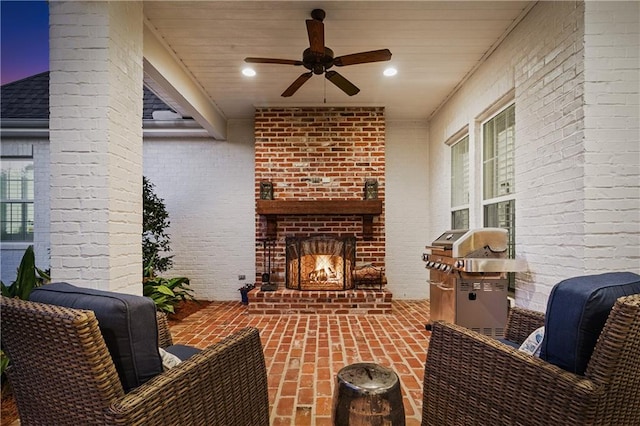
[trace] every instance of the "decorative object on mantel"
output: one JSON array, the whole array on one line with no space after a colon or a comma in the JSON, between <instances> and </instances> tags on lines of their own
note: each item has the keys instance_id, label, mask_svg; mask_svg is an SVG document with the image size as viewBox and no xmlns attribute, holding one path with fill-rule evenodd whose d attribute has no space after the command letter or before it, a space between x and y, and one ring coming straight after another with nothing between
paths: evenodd
<instances>
[{"instance_id":1,"label":"decorative object on mantel","mask_svg":"<svg viewBox=\"0 0 640 426\"><path fill-rule=\"evenodd\" d=\"M378 181L375 179L367 179L365 180L364 191L364 199L366 200L377 199L378 197Z\"/></svg>"},{"instance_id":2,"label":"decorative object on mantel","mask_svg":"<svg viewBox=\"0 0 640 426\"><path fill-rule=\"evenodd\" d=\"M274 198L273 189L273 185L271 182L263 181L264 182L260 182L260 199L265 200L273 200Z\"/></svg>"},{"instance_id":3,"label":"decorative object on mantel","mask_svg":"<svg viewBox=\"0 0 640 426\"><path fill-rule=\"evenodd\" d=\"M272 250L275 246L276 241L272 238L266 238L264 239L259 239L263 244L263 257L264 271L261 277L261 291L273 291L277 290L277 283L271 283L271 272Z\"/></svg>"}]
</instances>

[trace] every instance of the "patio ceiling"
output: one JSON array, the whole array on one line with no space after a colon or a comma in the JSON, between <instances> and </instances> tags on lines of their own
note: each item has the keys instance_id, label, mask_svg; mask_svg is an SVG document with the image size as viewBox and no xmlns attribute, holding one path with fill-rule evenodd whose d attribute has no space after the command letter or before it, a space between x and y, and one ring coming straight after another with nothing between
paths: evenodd
<instances>
[{"instance_id":1,"label":"patio ceiling","mask_svg":"<svg viewBox=\"0 0 640 426\"><path fill-rule=\"evenodd\" d=\"M435 1L245 1L168 2L144 1L145 23L187 75L191 75L200 91L207 97L222 119L253 118L254 106L316 106L325 104L333 106L368 105L385 106L387 118L405 120L423 120L428 118L493 50L536 2L520 1L467 2ZM304 49L309 46L305 24L313 8L325 9L325 45L333 50L336 56L388 47L393 55L391 61L347 66L337 70L362 90L359 94L349 97L321 76L314 76L289 99L279 96L306 69L287 65L252 64L258 75L250 79L241 74L245 57L279 58L300 60ZM150 86L162 97L175 97L163 82L157 81ZM395 77L384 77L382 72L390 64L399 69ZM146 73L146 80L161 80Z\"/></svg>"}]
</instances>

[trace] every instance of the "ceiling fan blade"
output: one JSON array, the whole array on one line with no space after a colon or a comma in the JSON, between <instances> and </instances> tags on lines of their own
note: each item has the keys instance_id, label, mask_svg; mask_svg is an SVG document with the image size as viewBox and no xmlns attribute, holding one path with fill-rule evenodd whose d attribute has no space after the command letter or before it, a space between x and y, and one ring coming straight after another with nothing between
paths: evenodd
<instances>
[{"instance_id":1,"label":"ceiling fan blade","mask_svg":"<svg viewBox=\"0 0 640 426\"><path fill-rule=\"evenodd\" d=\"M335 58L333 64L337 66L343 66L366 63L384 61L390 60L392 55L389 49L382 49L378 50L370 51L346 55Z\"/></svg>"},{"instance_id":2,"label":"ceiling fan blade","mask_svg":"<svg viewBox=\"0 0 640 426\"><path fill-rule=\"evenodd\" d=\"M326 78L343 91L350 96L356 95L361 90L353 84L348 80L340 74L335 71L326 71L325 76Z\"/></svg>"},{"instance_id":3,"label":"ceiling fan blade","mask_svg":"<svg viewBox=\"0 0 640 426\"><path fill-rule=\"evenodd\" d=\"M325 49L324 42L324 25L322 21L314 19L310 20L306 20L306 23L311 52L318 56L324 56Z\"/></svg>"},{"instance_id":4,"label":"ceiling fan blade","mask_svg":"<svg viewBox=\"0 0 640 426\"><path fill-rule=\"evenodd\" d=\"M278 59L265 58L261 58L247 57L244 61L248 63L255 63L272 64L276 64L293 65L298 66L303 65L303 62L298 60Z\"/></svg>"},{"instance_id":5,"label":"ceiling fan blade","mask_svg":"<svg viewBox=\"0 0 640 426\"><path fill-rule=\"evenodd\" d=\"M313 73L314 72L307 72L309 73L304 73L297 78L281 95L283 97L289 97L293 95L308 79L312 77Z\"/></svg>"}]
</instances>

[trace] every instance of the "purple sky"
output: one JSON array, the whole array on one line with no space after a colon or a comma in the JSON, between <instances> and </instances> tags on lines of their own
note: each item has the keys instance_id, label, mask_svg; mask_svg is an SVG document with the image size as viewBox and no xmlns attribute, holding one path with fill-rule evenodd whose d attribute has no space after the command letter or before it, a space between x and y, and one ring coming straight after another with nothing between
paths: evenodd
<instances>
[{"instance_id":1,"label":"purple sky","mask_svg":"<svg viewBox=\"0 0 640 426\"><path fill-rule=\"evenodd\" d=\"M10 1L0 0L0 69L1 85L49 70L48 33L48 5L46 1Z\"/></svg>"}]
</instances>

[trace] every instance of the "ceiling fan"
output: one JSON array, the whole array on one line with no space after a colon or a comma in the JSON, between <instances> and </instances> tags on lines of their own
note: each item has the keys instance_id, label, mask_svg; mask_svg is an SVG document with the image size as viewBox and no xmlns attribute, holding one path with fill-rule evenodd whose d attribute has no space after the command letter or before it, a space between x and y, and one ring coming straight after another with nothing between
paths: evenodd
<instances>
[{"instance_id":1,"label":"ceiling fan","mask_svg":"<svg viewBox=\"0 0 640 426\"><path fill-rule=\"evenodd\" d=\"M348 95L352 96L358 93L360 89L336 71L330 70L333 66L337 67L390 60L392 54L389 49L383 49L357 53L334 57L333 51L324 45L324 26L323 21L326 15L323 9L314 9L311 13L312 19L306 20L306 24L310 47L303 51L302 60L275 59L250 57L245 58L245 62L250 63L277 64L303 66L309 70L298 77L280 96L285 97L290 97L314 74L320 75L324 73L326 78Z\"/></svg>"}]
</instances>

